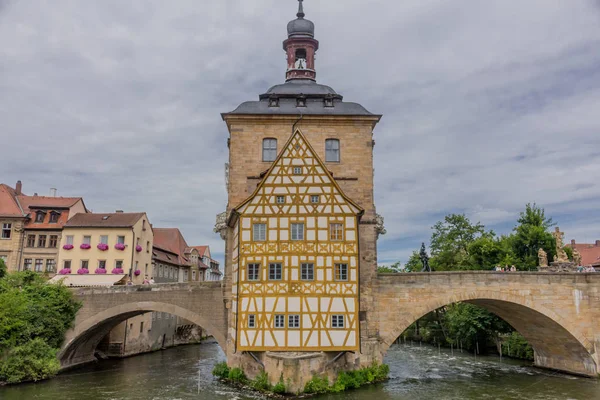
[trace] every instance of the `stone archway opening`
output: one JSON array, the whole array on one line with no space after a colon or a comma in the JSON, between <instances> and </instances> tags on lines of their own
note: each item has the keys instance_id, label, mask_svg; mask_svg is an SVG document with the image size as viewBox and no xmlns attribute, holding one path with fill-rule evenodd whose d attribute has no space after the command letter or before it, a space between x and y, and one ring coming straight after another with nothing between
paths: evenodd
<instances>
[{"instance_id":1,"label":"stone archway opening","mask_svg":"<svg viewBox=\"0 0 600 400\"><path fill-rule=\"evenodd\" d=\"M496 315L505 321L524 337L534 350L534 364L539 367L547 368L585 376L596 377L598 373L597 366L593 356L593 347L588 341L577 333L569 330L561 317L545 309L538 309L505 299L489 298L483 296L479 298L469 298L459 301L480 307ZM395 326L388 331L382 332L382 355L384 356L391 345L414 323L426 315L440 308L457 302L450 301L445 304L438 301L412 311L393 322Z\"/></svg>"},{"instance_id":2,"label":"stone archway opening","mask_svg":"<svg viewBox=\"0 0 600 400\"><path fill-rule=\"evenodd\" d=\"M62 369L64 370L95 361L95 353L99 344L107 335L110 331L124 321L140 315L152 312L171 314L189 321L203 328L208 334L214 338L221 348L225 350L226 340L223 332L216 327L211 319L207 317L175 305L161 302L139 302L135 303L125 304L108 309L76 324L67 334L66 339L58 356Z\"/></svg>"}]
</instances>

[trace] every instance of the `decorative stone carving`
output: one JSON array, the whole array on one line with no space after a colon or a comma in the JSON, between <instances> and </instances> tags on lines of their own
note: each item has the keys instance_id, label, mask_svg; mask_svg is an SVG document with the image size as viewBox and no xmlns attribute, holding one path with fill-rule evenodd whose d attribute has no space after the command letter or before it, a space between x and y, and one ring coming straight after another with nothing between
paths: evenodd
<instances>
[{"instance_id":1,"label":"decorative stone carving","mask_svg":"<svg viewBox=\"0 0 600 400\"><path fill-rule=\"evenodd\" d=\"M538 251L539 266L542 267L548 267L548 261L547 254L541 247Z\"/></svg>"},{"instance_id":2,"label":"decorative stone carving","mask_svg":"<svg viewBox=\"0 0 600 400\"><path fill-rule=\"evenodd\" d=\"M582 265L582 256L579 251L575 248L573 248L573 261L577 267Z\"/></svg>"},{"instance_id":3,"label":"decorative stone carving","mask_svg":"<svg viewBox=\"0 0 600 400\"><path fill-rule=\"evenodd\" d=\"M226 240L227 236L227 212L222 212L216 216L216 222L213 231L220 234L222 240Z\"/></svg>"},{"instance_id":4,"label":"decorative stone carving","mask_svg":"<svg viewBox=\"0 0 600 400\"><path fill-rule=\"evenodd\" d=\"M563 248L564 247L563 238L564 236L564 232L560 232L560 228L556 226L555 231L552 235L554 236L556 243L556 256L554 260L556 262L568 263L569 261L568 257L566 253Z\"/></svg>"},{"instance_id":5,"label":"decorative stone carving","mask_svg":"<svg viewBox=\"0 0 600 400\"><path fill-rule=\"evenodd\" d=\"M384 235L388 232L387 231L384 226L384 217L376 213L375 218L375 230L377 234L377 240L379 237L379 235Z\"/></svg>"}]
</instances>

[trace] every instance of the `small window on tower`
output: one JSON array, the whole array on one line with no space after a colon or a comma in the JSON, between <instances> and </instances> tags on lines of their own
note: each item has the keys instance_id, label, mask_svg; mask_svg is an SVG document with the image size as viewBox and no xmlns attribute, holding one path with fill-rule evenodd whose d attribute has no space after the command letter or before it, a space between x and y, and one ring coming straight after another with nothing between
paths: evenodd
<instances>
[{"instance_id":1,"label":"small window on tower","mask_svg":"<svg viewBox=\"0 0 600 400\"><path fill-rule=\"evenodd\" d=\"M295 55L295 68L298 69L306 69L306 64L307 54L306 49L302 48L296 50Z\"/></svg>"}]
</instances>

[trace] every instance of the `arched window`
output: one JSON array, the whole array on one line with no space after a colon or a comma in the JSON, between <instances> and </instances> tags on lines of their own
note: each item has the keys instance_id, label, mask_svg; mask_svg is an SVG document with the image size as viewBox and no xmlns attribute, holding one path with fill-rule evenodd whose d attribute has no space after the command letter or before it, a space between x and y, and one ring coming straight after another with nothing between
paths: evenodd
<instances>
[{"instance_id":1,"label":"arched window","mask_svg":"<svg viewBox=\"0 0 600 400\"><path fill-rule=\"evenodd\" d=\"M326 152L326 156L325 158L326 162L340 162L340 143L338 139L327 139L326 142L325 146Z\"/></svg>"},{"instance_id":2,"label":"arched window","mask_svg":"<svg viewBox=\"0 0 600 400\"><path fill-rule=\"evenodd\" d=\"M277 139L271 138L265 138L267 139L263 139L263 161L268 162L270 162L275 161L277 154Z\"/></svg>"}]
</instances>

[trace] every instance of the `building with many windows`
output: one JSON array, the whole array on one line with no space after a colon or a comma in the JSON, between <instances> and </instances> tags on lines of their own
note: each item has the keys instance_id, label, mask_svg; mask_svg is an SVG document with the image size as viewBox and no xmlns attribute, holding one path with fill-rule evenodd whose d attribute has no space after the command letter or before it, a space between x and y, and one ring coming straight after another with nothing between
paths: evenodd
<instances>
[{"instance_id":1,"label":"building with many windows","mask_svg":"<svg viewBox=\"0 0 600 400\"><path fill-rule=\"evenodd\" d=\"M220 270L220 266L218 261L213 259L208 245L203 246L195 246L194 248L198 253L199 258L198 267L199 272L201 275L198 280L205 281L218 281L222 279L222 273Z\"/></svg>"},{"instance_id":2,"label":"building with many windows","mask_svg":"<svg viewBox=\"0 0 600 400\"><path fill-rule=\"evenodd\" d=\"M154 228L154 241L152 259L152 277L156 283L181 282L185 282L189 280L191 268L193 264L192 259L192 250L187 244L180 230L176 228Z\"/></svg>"}]
</instances>

